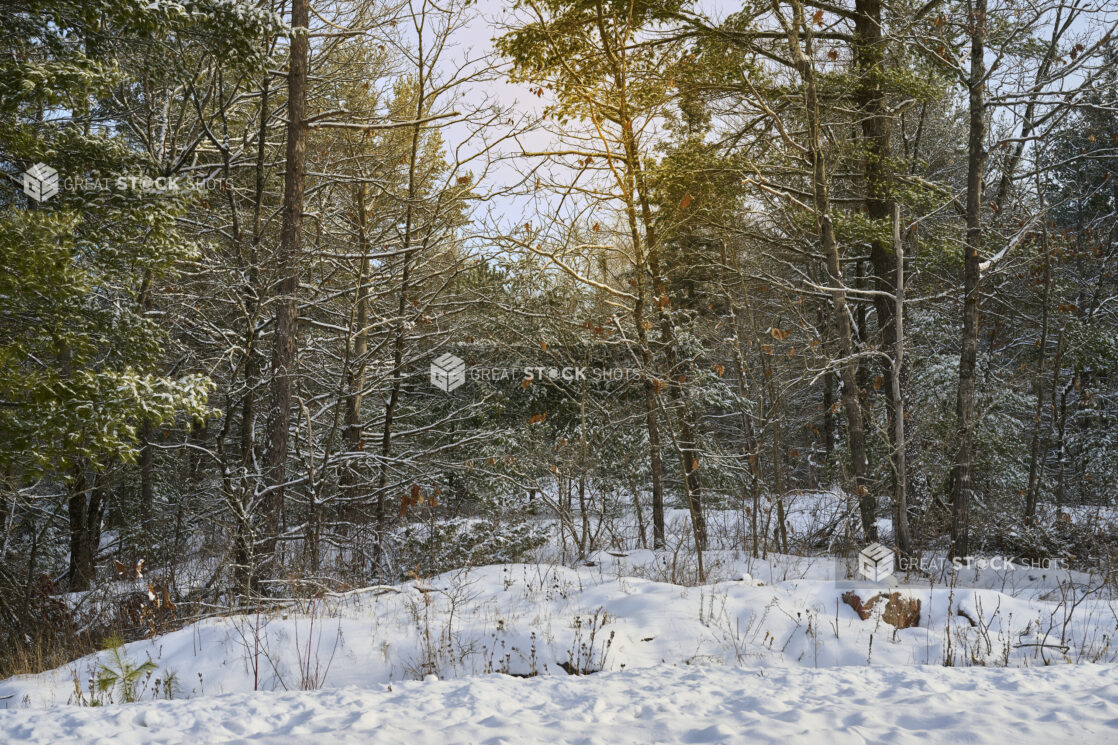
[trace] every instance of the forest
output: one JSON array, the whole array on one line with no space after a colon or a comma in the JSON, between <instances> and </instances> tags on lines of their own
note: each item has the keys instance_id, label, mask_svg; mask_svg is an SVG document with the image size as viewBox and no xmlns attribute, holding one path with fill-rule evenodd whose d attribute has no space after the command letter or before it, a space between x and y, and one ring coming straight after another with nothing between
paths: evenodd
<instances>
[{"instance_id":1,"label":"forest","mask_svg":"<svg viewBox=\"0 0 1118 745\"><path fill-rule=\"evenodd\" d=\"M637 550L671 563L671 582L695 587L724 580L725 557L839 557L878 542L911 562L998 555L1051 563L1101 579L1093 594L1118 590L1118 8L1107 0L160 0L22 0L0 6L0 649L0 678L52 669L118 641L146 640L206 619L285 608L366 588L421 583L452 569L548 561L561 567L597 566ZM564 670L590 672L572 656Z\"/></svg>"}]
</instances>

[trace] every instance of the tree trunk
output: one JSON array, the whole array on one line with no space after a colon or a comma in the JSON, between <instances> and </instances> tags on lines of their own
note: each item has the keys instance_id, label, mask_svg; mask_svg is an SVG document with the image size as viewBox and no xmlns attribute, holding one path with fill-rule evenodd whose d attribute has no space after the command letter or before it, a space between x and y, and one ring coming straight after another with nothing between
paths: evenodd
<instances>
[{"instance_id":1,"label":"tree trunk","mask_svg":"<svg viewBox=\"0 0 1118 745\"><path fill-rule=\"evenodd\" d=\"M101 543L103 519L111 494L111 487L113 478L108 467L103 472L96 474L93 487L89 493L89 501L86 513L86 519L88 536L90 577L95 574L95 561Z\"/></svg>"},{"instance_id":2,"label":"tree trunk","mask_svg":"<svg viewBox=\"0 0 1118 745\"><path fill-rule=\"evenodd\" d=\"M890 409L892 420L891 440L894 483L894 531L896 544L901 554L907 556L912 554L912 545L908 522L905 414L902 391L905 341L904 334L904 258L899 205L893 204L893 238L896 267L895 310L894 318L895 338L890 386L891 397L894 402Z\"/></svg>"},{"instance_id":3,"label":"tree trunk","mask_svg":"<svg viewBox=\"0 0 1118 745\"><path fill-rule=\"evenodd\" d=\"M659 404L658 399L661 382L654 374L653 358L644 318L648 294L647 273L651 271L648 260L649 245L642 238L636 211L636 173L639 168L635 143L631 135L625 138L625 172L622 186L625 192L627 225L633 245L637 295L633 308L634 321L644 377L644 396L646 425L649 443L651 476L652 480L653 549L662 549L665 544L665 529L663 483L663 469L658 414ZM623 125L630 134L632 124L627 119ZM652 271L654 282L656 276Z\"/></svg>"},{"instance_id":4,"label":"tree trunk","mask_svg":"<svg viewBox=\"0 0 1118 745\"><path fill-rule=\"evenodd\" d=\"M649 447L652 493L653 545L654 549L662 549L665 545L665 526L662 459L658 417L657 389L658 381L652 373L652 356L644 324L644 305L645 283L643 277L638 280L637 299L634 304L634 318L637 330L638 343L645 380L643 385L646 425Z\"/></svg>"},{"instance_id":5,"label":"tree trunk","mask_svg":"<svg viewBox=\"0 0 1118 745\"><path fill-rule=\"evenodd\" d=\"M88 590L94 577L93 564L93 550L90 539L88 505L88 494L89 488L84 467L78 465L73 470L74 479L69 488L68 509L70 548L68 579L68 591L75 592Z\"/></svg>"},{"instance_id":6,"label":"tree trunk","mask_svg":"<svg viewBox=\"0 0 1118 745\"><path fill-rule=\"evenodd\" d=\"M345 503L342 513L350 518L356 517L360 489L357 462L349 460L364 449L364 443L361 413L366 376L368 345L368 276L369 268L367 226L366 186L363 182L355 187L354 199L357 212L359 234L358 238L359 258L351 335L352 340L346 373L347 377L346 386L347 393L344 420L344 440L348 458L342 469L340 480Z\"/></svg>"},{"instance_id":7,"label":"tree trunk","mask_svg":"<svg viewBox=\"0 0 1118 745\"><path fill-rule=\"evenodd\" d=\"M1067 394L1075 385L1075 376L1061 391L1058 419L1057 448L1057 469L1055 494L1057 519L1061 515L1064 503L1065 491L1065 467L1067 455L1066 438L1067 408Z\"/></svg>"},{"instance_id":8,"label":"tree trunk","mask_svg":"<svg viewBox=\"0 0 1118 745\"><path fill-rule=\"evenodd\" d=\"M145 419L141 427L140 474L140 515L142 528L146 538L150 540L150 534L154 527L153 520L154 488L154 428L150 420Z\"/></svg>"},{"instance_id":9,"label":"tree trunk","mask_svg":"<svg viewBox=\"0 0 1118 745\"><path fill-rule=\"evenodd\" d=\"M749 510L751 545L751 555L755 558L759 558L759 542L758 523L760 507L760 443L754 429L752 418L744 403L747 398L745 357L741 344L742 330L731 301L729 306L733 321L735 349L735 360L737 364L737 392L742 403L741 410L742 429L745 439L744 451L748 459L749 487L743 494L743 508L747 499L750 504ZM744 296L748 303L749 296L747 291ZM750 317L752 321L752 311Z\"/></svg>"},{"instance_id":10,"label":"tree trunk","mask_svg":"<svg viewBox=\"0 0 1118 745\"><path fill-rule=\"evenodd\" d=\"M856 96L860 111L864 152L865 206L869 219L880 222L895 218L895 204L891 198L892 175L889 165L892 119L888 112L883 84L884 78L885 42L882 23L882 0L855 0L854 61L858 84ZM903 260L894 255L899 243L895 225L893 247L884 239L871 240L871 255L876 289L880 294L874 295L874 306L884 348L895 350L895 356L901 356L904 341L900 336L902 303L893 301L902 295ZM906 490L904 467L903 368L897 369L896 361L889 372L891 381L886 398L887 415L892 424L889 429L890 445L893 456L893 489L895 514L900 515ZM897 541L903 552L900 526L895 524Z\"/></svg>"},{"instance_id":11,"label":"tree trunk","mask_svg":"<svg viewBox=\"0 0 1118 745\"><path fill-rule=\"evenodd\" d=\"M415 118L410 145L407 184L407 198L401 262L401 282L396 311L397 315L392 350L393 359L391 388L385 410L381 439L379 471L377 484L376 523L377 534L374 549L373 570L379 573L384 551L383 543L387 525L387 515L385 507L388 476L388 460L391 453L394 421L403 382L402 368L407 329L405 318L410 282L410 265L412 253L413 234L415 230L415 205L419 189L416 170L421 136L423 128L422 120L427 110L426 91L426 76L423 37L420 33L418 40L418 65Z\"/></svg>"},{"instance_id":12,"label":"tree trunk","mask_svg":"<svg viewBox=\"0 0 1118 745\"><path fill-rule=\"evenodd\" d=\"M1036 377L1034 383L1034 394L1036 398L1034 414L1034 426L1031 440L1028 481L1024 513L1024 522L1030 523L1034 522L1041 480L1042 465L1041 460L1042 425L1045 394L1044 371L1049 332L1049 305L1051 280L1050 271L1050 258L1046 222L1041 231L1041 243L1044 253L1044 286L1042 294L1042 318Z\"/></svg>"},{"instance_id":13,"label":"tree trunk","mask_svg":"<svg viewBox=\"0 0 1118 745\"><path fill-rule=\"evenodd\" d=\"M950 557L968 556L973 463L977 340L979 331L979 311L980 251L982 247L982 187L986 154L984 147L985 123L984 101L986 0L975 0L969 23L971 40L969 88L969 121L964 282L964 300L962 346L959 368L956 411L958 448L954 466Z\"/></svg>"},{"instance_id":14,"label":"tree trunk","mask_svg":"<svg viewBox=\"0 0 1118 745\"><path fill-rule=\"evenodd\" d=\"M829 464L834 445L834 399L835 377L833 372L827 371L823 377L823 391L822 395L823 411L823 426L824 448L827 461Z\"/></svg>"},{"instance_id":15,"label":"tree trunk","mask_svg":"<svg viewBox=\"0 0 1118 745\"><path fill-rule=\"evenodd\" d=\"M271 401L267 429L267 447L264 465L263 530L262 553L264 562L274 561L286 480L286 461L289 449L289 431L297 348L297 299L305 178L306 127L305 119L309 45L308 33L310 0L292 0L291 25L293 29L288 74L287 139L281 235L278 257L279 269L272 351Z\"/></svg>"},{"instance_id":16,"label":"tree trunk","mask_svg":"<svg viewBox=\"0 0 1118 745\"><path fill-rule=\"evenodd\" d=\"M842 276L839 251L833 228L825 158L822 143L822 128L813 61L811 29L804 16L803 7L798 0L791 0L795 15L792 27L780 16L787 33L793 63L803 81L812 178L814 210L821 248L829 276L840 357L839 367L844 411L846 417L853 472L865 539L869 541L876 541L876 502L867 485L867 460L863 419L856 379L857 366L852 325ZM803 31L804 43L802 48L797 27Z\"/></svg>"}]
</instances>

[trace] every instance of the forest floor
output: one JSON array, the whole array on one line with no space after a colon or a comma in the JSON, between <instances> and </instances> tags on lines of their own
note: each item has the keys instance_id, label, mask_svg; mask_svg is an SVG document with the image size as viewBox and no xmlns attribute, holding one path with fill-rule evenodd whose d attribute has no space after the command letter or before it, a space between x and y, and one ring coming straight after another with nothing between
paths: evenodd
<instances>
[{"instance_id":1,"label":"forest floor","mask_svg":"<svg viewBox=\"0 0 1118 745\"><path fill-rule=\"evenodd\" d=\"M98 652L51 671L0 681L0 742L164 743L320 743L327 734L336 742L479 743L587 742L803 742L1038 743L1075 734L1089 742L1118 743L1118 609L1112 584L1080 572L1013 566L891 577L878 583L852 578L848 564L831 556L751 555L723 548L704 553L705 577L699 582L696 555L687 551L602 551L568 567L555 560L473 567L404 582L297 601L263 612L207 618L172 632ZM915 626L892 626L885 602L861 615L841 597L850 590L864 602L880 593L919 607Z\"/></svg>"}]
</instances>

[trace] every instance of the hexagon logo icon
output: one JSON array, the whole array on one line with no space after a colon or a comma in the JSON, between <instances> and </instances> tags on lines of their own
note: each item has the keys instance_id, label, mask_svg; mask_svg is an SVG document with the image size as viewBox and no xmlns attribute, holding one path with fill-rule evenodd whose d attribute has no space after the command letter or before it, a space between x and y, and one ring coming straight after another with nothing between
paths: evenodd
<instances>
[{"instance_id":1,"label":"hexagon logo icon","mask_svg":"<svg viewBox=\"0 0 1118 745\"><path fill-rule=\"evenodd\" d=\"M450 393L465 383L465 362L460 358L450 353L446 353L435 359L430 365L430 381L433 386L445 392Z\"/></svg>"},{"instance_id":2,"label":"hexagon logo icon","mask_svg":"<svg viewBox=\"0 0 1118 745\"><path fill-rule=\"evenodd\" d=\"M44 202L59 192L58 171L45 164L40 162L33 165L22 174L22 184L24 193L38 202Z\"/></svg>"},{"instance_id":3,"label":"hexagon logo icon","mask_svg":"<svg viewBox=\"0 0 1118 745\"><path fill-rule=\"evenodd\" d=\"M860 575L870 581L880 582L894 573L894 551L876 542L867 546L860 551L857 558L857 570Z\"/></svg>"}]
</instances>

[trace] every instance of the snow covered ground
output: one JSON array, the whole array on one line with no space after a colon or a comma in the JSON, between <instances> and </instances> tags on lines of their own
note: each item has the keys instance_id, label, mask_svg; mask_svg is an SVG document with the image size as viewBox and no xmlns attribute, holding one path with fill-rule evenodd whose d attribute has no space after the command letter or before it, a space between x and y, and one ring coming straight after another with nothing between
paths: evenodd
<instances>
[{"instance_id":1,"label":"snow covered ground","mask_svg":"<svg viewBox=\"0 0 1118 745\"><path fill-rule=\"evenodd\" d=\"M205 699L151 702L102 709L76 708L0 712L0 730L6 743L97 745L265 743L272 745L423 744L576 743L609 745L712 742L936 745L1074 742L1101 745L1118 742L1118 677L1113 666L1091 665L1020 669L988 669L847 667L826 669L782 668L697 668L662 665L651 668L581 677L539 677L527 680L497 674L464 680L399 682L375 687L279 693L231 694Z\"/></svg>"},{"instance_id":2,"label":"snow covered ground","mask_svg":"<svg viewBox=\"0 0 1118 745\"><path fill-rule=\"evenodd\" d=\"M109 649L44 673L0 681L0 743L322 743L534 743L721 742L1042 743L1058 738L1118 745L1118 609L1113 585L1089 574L1042 568L979 568L895 577L877 584L850 579L848 566L833 558L772 555L760 560L723 547L705 554L706 582L699 582L695 555L688 551L599 551L574 568L555 561L473 567L402 583L293 602L266 612L206 618L171 633ZM864 621L840 596L851 587L864 599L882 591L920 602L918 625L897 630L882 618L883 603ZM813 534L819 510L791 511L798 534ZM554 544L540 554L555 558Z\"/></svg>"},{"instance_id":3,"label":"snow covered ground","mask_svg":"<svg viewBox=\"0 0 1118 745\"><path fill-rule=\"evenodd\" d=\"M1072 573L1057 579L1032 571L970 573L957 577L955 586L928 583L883 588L860 582L863 600L884 589L921 601L920 625L898 631L877 616L862 620L839 596L858 582L836 581L836 562L776 555L761 561L730 552L713 552L706 557L712 571L735 578L689 587L666 580L693 572L680 557L636 551L592 556L593 566L506 564L462 570L390 587L373 588L307 601L268 613L210 618L171 633L86 657L50 672L0 681L0 702L10 708L117 702L163 696L189 698L234 692L300 690L325 687L366 686L427 677L454 678L494 673L528 676L623 670L661 665L753 667L758 665L808 667L885 665L1040 666L1078 662L1116 662L1118 651L1111 643L1118 623L1114 602L1099 592L1080 597L1090 580ZM150 669L127 694L119 685L100 690L99 680L123 667L116 654L133 667L150 662Z\"/></svg>"}]
</instances>

